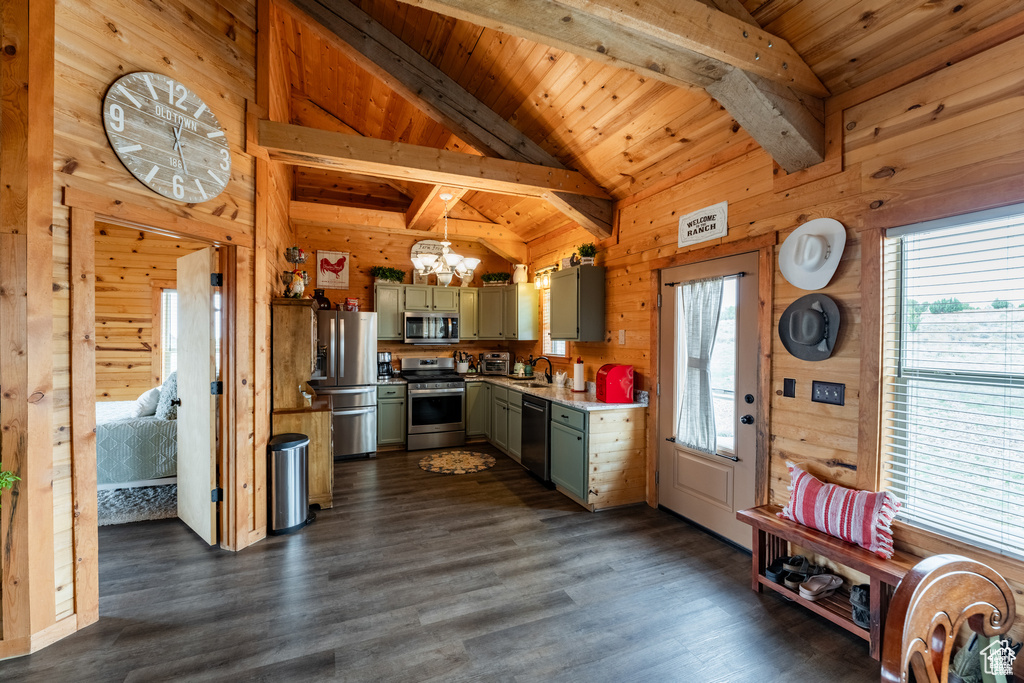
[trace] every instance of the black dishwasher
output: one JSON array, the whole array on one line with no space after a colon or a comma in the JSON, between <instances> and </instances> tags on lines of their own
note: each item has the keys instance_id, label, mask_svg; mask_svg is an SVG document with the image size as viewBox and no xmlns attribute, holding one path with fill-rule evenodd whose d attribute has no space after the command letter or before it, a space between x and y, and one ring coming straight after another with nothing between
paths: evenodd
<instances>
[{"instance_id":1,"label":"black dishwasher","mask_svg":"<svg viewBox=\"0 0 1024 683\"><path fill-rule=\"evenodd\" d=\"M521 459L522 465L543 482L550 482L550 439L549 432L550 402L524 393L522 400L522 426Z\"/></svg>"}]
</instances>

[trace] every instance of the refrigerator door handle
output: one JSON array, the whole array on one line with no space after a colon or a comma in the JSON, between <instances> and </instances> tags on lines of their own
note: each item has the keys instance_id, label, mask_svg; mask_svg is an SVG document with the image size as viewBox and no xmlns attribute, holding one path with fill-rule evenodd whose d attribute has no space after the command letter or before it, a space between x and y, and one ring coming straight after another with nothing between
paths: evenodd
<instances>
[{"instance_id":1,"label":"refrigerator door handle","mask_svg":"<svg viewBox=\"0 0 1024 683\"><path fill-rule=\"evenodd\" d=\"M319 388L318 395L323 395L327 396L335 394L346 394L371 393L376 391L376 386L370 386L368 387L346 388L338 388L330 387L326 388L322 387Z\"/></svg>"},{"instance_id":2,"label":"refrigerator door handle","mask_svg":"<svg viewBox=\"0 0 1024 683\"><path fill-rule=\"evenodd\" d=\"M341 316L336 314L335 319L338 328L337 330L338 348L339 364L337 377L340 378L344 377L345 361L345 348L346 344L345 331L345 321Z\"/></svg>"},{"instance_id":3,"label":"refrigerator door handle","mask_svg":"<svg viewBox=\"0 0 1024 683\"><path fill-rule=\"evenodd\" d=\"M366 414L376 410L376 407L368 407L370 408L365 408L345 410L337 410L333 411L332 415L357 415Z\"/></svg>"}]
</instances>

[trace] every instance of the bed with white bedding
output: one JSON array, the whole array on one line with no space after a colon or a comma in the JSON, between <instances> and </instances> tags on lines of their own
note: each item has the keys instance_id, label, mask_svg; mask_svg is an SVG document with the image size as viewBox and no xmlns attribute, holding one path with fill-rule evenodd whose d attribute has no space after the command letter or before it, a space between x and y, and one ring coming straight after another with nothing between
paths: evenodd
<instances>
[{"instance_id":1,"label":"bed with white bedding","mask_svg":"<svg viewBox=\"0 0 1024 683\"><path fill-rule=\"evenodd\" d=\"M97 402L96 407L97 415L96 436L98 485L102 487L142 485L153 485L155 480L177 476L177 420L159 418L154 415L143 417L132 417L137 401L119 401L115 402Z\"/></svg>"}]
</instances>

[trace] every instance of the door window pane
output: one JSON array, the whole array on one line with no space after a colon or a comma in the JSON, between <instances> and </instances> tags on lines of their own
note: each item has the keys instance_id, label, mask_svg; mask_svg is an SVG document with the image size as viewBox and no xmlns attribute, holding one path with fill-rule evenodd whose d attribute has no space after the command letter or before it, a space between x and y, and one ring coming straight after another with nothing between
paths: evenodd
<instances>
[{"instance_id":1,"label":"door window pane","mask_svg":"<svg viewBox=\"0 0 1024 683\"><path fill-rule=\"evenodd\" d=\"M735 402L736 368L737 295L738 283L737 278L726 278L723 283L721 311L710 366L712 395L714 404L717 447L718 452L731 453L735 452Z\"/></svg>"}]
</instances>

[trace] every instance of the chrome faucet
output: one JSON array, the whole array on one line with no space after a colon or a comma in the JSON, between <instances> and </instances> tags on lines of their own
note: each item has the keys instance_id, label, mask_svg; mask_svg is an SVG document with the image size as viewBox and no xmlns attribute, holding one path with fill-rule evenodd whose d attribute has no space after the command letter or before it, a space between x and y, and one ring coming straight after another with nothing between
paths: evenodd
<instances>
[{"instance_id":1,"label":"chrome faucet","mask_svg":"<svg viewBox=\"0 0 1024 683\"><path fill-rule=\"evenodd\" d=\"M553 367L550 359L545 356L539 356L536 358L531 360L530 364L535 367L537 363L541 360L547 361L549 367L548 368L544 375L546 380L548 384L551 384L553 380L552 371L553 371Z\"/></svg>"}]
</instances>

